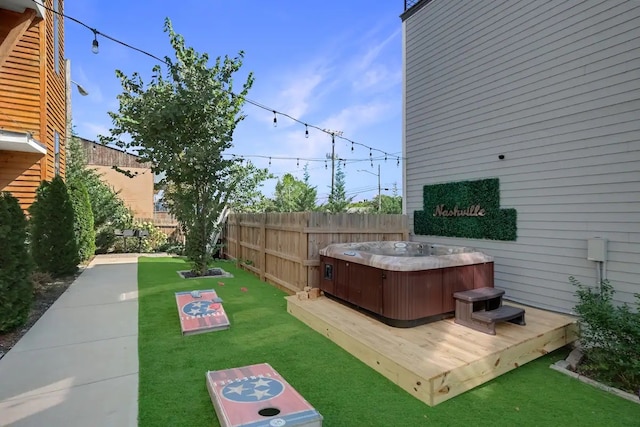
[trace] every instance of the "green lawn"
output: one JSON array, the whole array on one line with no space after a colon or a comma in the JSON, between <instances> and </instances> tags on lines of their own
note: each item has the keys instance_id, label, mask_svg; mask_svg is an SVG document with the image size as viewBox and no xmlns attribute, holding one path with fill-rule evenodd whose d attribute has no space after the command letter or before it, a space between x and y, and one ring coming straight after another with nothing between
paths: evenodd
<instances>
[{"instance_id":1,"label":"green lawn","mask_svg":"<svg viewBox=\"0 0 640 427\"><path fill-rule=\"evenodd\" d=\"M226 286L219 286L217 279L181 279L175 272L189 267L178 258L140 258L138 272L139 294L139 359L140 365L139 426L219 426L205 383L205 371L268 362L324 416L324 426L471 426L640 426L640 405L616 397L549 369L549 365L565 356L561 351L543 357L433 408L416 399L286 312L285 294L247 272L235 268L234 263L224 262L216 264L235 275L233 279L222 279ZM175 302L174 291L214 288L223 301L232 326L229 330L182 337Z\"/></svg>"}]
</instances>

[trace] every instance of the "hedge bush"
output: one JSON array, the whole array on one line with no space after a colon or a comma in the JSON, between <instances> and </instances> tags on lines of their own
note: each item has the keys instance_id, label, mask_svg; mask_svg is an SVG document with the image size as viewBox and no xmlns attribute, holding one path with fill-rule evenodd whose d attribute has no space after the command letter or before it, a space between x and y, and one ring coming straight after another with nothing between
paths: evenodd
<instances>
[{"instance_id":1,"label":"hedge bush","mask_svg":"<svg viewBox=\"0 0 640 427\"><path fill-rule=\"evenodd\" d=\"M66 185L61 177L57 176L50 182L43 182L38 189L35 201L29 209L31 217L30 223L31 229L31 252L38 271L49 273L54 277L59 277L76 273L79 260L78 249L74 229L74 211Z\"/></svg>"},{"instance_id":2,"label":"hedge bush","mask_svg":"<svg viewBox=\"0 0 640 427\"><path fill-rule=\"evenodd\" d=\"M0 333L8 331L24 324L28 317L33 298L33 291L30 276L33 266L27 245L27 220L16 198L9 193L4 192L0 194L0 239L2 250L0 250Z\"/></svg>"},{"instance_id":3,"label":"hedge bush","mask_svg":"<svg viewBox=\"0 0 640 427\"><path fill-rule=\"evenodd\" d=\"M517 213L515 209L501 209L499 182L498 178L486 179L445 183L423 186L423 210L414 211L414 232L418 235L427 235L496 240L513 241L517 240ZM463 211L473 206L477 206L483 210L483 216L474 216L462 213L458 215L451 212L458 210ZM438 206L452 214L445 216L435 216Z\"/></svg>"},{"instance_id":4,"label":"hedge bush","mask_svg":"<svg viewBox=\"0 0 640 427\"><path fill-rule=\"evenodd\" d=\"M113 252L146 253L156 252L167 243L167 235L163 232L150 221L143 221L135 220L126 228L137 230L143 230L148 232L148 236L140 239L140 240L136 237L127 237L126 250L124 244L124 237L119 237L115 238L113 248Z\"/></svg>"},{"instance_id":5,"label":"hedge bush","mask_svg":"<svg viewBox=\"0 0 640 427\"><path fill-rule=\"evenodd\" d=\"M72 178L68 180L68 188L74 212L74 229L78 251L80 261L87 261L93 256L96 250L96 233L94 227L94 218L88 192L84 183L79 178Z\"/></svg>"},{"instance_id":6,"label":"hedge bush","mask_svg":"<svg viewBox=\"0 0 640 427\"><path fill-rule=\"evenodd\" d=\"M640 393L640 294L635 294L636 302L634 309L627 304L617 305L613 303L613 296L615 292L612 285L606 280L601 282L599 286L594 288L583 285L575 277L570 277L569 281L577 289L576 294L580 300L574 309L579 316L580 330L580 341L587 360L580 366L580 371L608 384L633 393Z\"/></svg>"}]
</instances>

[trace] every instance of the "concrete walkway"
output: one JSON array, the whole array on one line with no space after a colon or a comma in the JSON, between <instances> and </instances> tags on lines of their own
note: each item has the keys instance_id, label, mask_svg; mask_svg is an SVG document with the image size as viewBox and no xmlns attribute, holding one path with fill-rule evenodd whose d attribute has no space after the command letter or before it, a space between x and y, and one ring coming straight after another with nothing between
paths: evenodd
<instances>
[{"instance_id":1,"label":"concrete walkway","mask_svg":"<svg viewBox=\"0 0 640 427\"><path fill-rule=\"evenodd\" d=\"M108 426L121 427L137 425L138 371L137 339L138 335L137 254L124 254L115 256L97 256L79 277L26 334L0 361L0 426L36 426L59 427L88 426L97 427Z\"/></svg>"}]
</instances>

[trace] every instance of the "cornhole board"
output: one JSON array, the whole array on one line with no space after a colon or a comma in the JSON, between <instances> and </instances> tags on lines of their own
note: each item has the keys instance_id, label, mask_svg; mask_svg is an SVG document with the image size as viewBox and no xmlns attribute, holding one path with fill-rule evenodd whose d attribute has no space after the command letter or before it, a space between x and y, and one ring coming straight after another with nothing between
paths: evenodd
<instances>
[{"instance_id":1,"label":"cornhole board","mask_svg":"<svg viewBox=\"0 0 640 427\"><path fill-rule=\"evenodd\" d=\"M199 298L192 296L192 292L177 292L175 295L182 332L183 335L188 335L226 329L230 327L230 323L226 313L221 302L216 302L217 296L215 290L201 290L196 292L200 294Z\"/></svg>"},{"instance_id":2,"label":"cornhole board","mask_svg":"<svg viewBox=\"0 0 640 427\"><path fill-rule=\"evenodd\" d=\"M207 387L220 423L222 427L270 427L293 426L318 427L322 426L322 416L292 387L267 363L216 371L207 371L206 376Z\"/></svg>"}]
</instances>

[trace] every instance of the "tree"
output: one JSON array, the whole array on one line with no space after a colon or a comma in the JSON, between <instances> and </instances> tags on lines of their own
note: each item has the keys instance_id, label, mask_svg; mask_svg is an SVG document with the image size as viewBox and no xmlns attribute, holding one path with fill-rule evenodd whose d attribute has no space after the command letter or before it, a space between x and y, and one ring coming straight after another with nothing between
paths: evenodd
<instances>
[{"instance_id":1,"label":"tree","mask_svg":"<svg viewBox=\"0 0 640 427\"><path fill-rule=\"evenodd\" d=\"M276 185L272 208L272 211L279 212L301 212L314 210L316 206L316 189L308 184L309 178L305 165L305 181L298 180L292 174L286 174L281 178Z\"/></svg>"},{"instance_id":2,"label":"tree","mask_svg":"<svg viewBox=\"0 0 640 427\"><path fill-rule=\"evenodd\" d=\"M193 263L192 270L199 275L205 274L215 248L210 242L221 225L217 220L225 206L242 198L239 194L253 189L267 173L259 170L249 163L245 167L240 158L224 158L223 153L232 146L233 133L238 123L245 118L240 109L253 82L253 76L250 72L239 93L233 93L233 76L242 67L243 51L236 57L217 58L213 66L208 65L209 57L185 46L184 38L173 30L170 20L166 18L164 29L175 52L175 60L166 56L167 71L164 75L159 65L154 67L152 80L146 87L137 71L130 77L117 70L123 91L118 97L120 103L118 112L110 112L113 124L110 137L100 137L103 143L114 143L123 148L137 147L141 161L150 163L154 173L163 174L166 185L164 199L169 209L186 231L186 254ZM132 142L126 143L118 139L124 135L129 135Z\"/></svg>"},{"instance_id":3,"label":"tree","mask_svg":"<svg viewBox=\"0 0 640 427\"><path fill-rule=\"evenodd\" d=\"M80 261L87 261L94 255L96 248L96 233L94 227L94 219L88 192L84 182L77 177L67 179L68 189L74 212L74 228L77 248Z\"/></svg>"},{"instance_id":4,"label":"tree","mask_svg":"<svg viewBox=\"0 0 640 427\"><path fill-rule=\"evenodd\" d=\"M33 266L27 247L27 221L17 199L7 192L2 192L0 196L0 240L2 247L0 251L0 333L8 331L22 324L27 320L33 297L32 283L29 277Z\"/></svg>"},{"instance_id":5,"label":"tree","mask_svg":"<svg viewBox=\"0 0 640 427\"><path fill-rule=\"evenodd\" d=\"M387 214L402 214L402 197L398 193L398 189L396 184L394 184L392 192L392 196L380 195L381 199L380 205L381 209L380 213ZM378 201L378 195L374 198L374 202L377 211Z\"/></svg>"},{"instance_id":6,"label":"tree","mask_svg":"<svg viewBox=\"0 0 640 427\"><path fill-rule=\"evenodd\" d=\"M317 209L317 187L312 187L310 184L310 176L308 170L308 164L305 164L304 169L304 175L303 184L301 188L301 193L298 200L298 207L297 205L299 211L313 211Z\"/></svg>"},{"instance_id":7,"label":"tree","mask_svg":"<svg viewBox=\"0 0 640 427\"><path fill-rule=\"evenodd\" d=\"M132 214L114 189L102 180L97 171L88 167L80 139L73 135L68 145L68 160L66 168L67 180L71 182L82 181L87 190L93 216L93 226L95 234L95 253L105 253L112 248L116 238L114 232L115 228L125 229L132 224Z\"/></svg>"},{"instance_id":8,"label":"tree","mask_svg":"<svg viewBox=\"0 0 640 427\"><path fill-rule=\"evenodd\" d=\"M325 207L330 212L334 213L345 212L347 208L353 199L353 197L346 197L345 180L345 175L341 167L339 161L336 166L336 170L335 181L333 190L329 196L329 200Z\"/></svg>"},{"instance_id":9,"label":"tree","mask_svg":"<svg viewBox=\"0 0 640 427\"><path fill-rule=\"evenodd\" d=\"M60 176L56 176L51 182L43 181L37 191L35 202L30 206L31 250L32 256L39 271L48 273L55 277L59 277L75 273L79 262L79 258L74 229L74 210L68 192L66 184Z\"/></svg>"}]
</instances>

